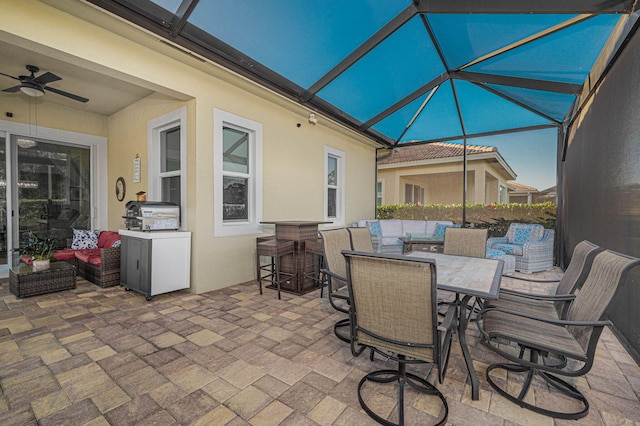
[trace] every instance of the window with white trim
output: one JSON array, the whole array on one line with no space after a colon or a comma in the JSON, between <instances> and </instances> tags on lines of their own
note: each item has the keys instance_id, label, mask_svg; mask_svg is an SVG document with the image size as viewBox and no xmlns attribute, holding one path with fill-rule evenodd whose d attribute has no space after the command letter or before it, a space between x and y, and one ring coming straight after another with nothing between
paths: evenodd
<instances>
[{"instance_id":1,"label":"window with white trim","mask_svg":"<svg viewBox=\"0 0 640 426\"><path fill-rule=\"evenodd\" d=\"M333 225L344 225L345 207L345 153L329 147L325 147L325 157L324 172L325 180L324 203L325 221L332 222Z\"/></svg>"},{"instance_id":2,"label":"window with white trim","mask_svg":"<svg viewBox=\"0 0 640 426\"><path fill-rule=\"evenodd\" d=\"M258 123L215 108L214 113L214 236L224 236L260 233L260 222L262 215L262 125Z\"/></svg>"},{"instance_id":3,"label":"window with white trim","mask_svg":"<svg viewBox=\"0 0 640 426\"><path fill-rule=\"evenodd\" d=\"M148 122L149 142L148 140L149 160L148 170L149 180L147 199L157 201L173 202L180 206L180 217L181 229L186 229L186 170L187 166L186 155L186 106L177 110Z\"/></svg>"},{"instance_id":4,"label":"window with white trim","mask_svg":"<svg viewBox=\"0 0 640 426\"><path fill-rule=\"evenodd\" d=\"M382 206L383 200L383 181L378 181L376 187L376 206Z\"/></svg>"}]
</instances>

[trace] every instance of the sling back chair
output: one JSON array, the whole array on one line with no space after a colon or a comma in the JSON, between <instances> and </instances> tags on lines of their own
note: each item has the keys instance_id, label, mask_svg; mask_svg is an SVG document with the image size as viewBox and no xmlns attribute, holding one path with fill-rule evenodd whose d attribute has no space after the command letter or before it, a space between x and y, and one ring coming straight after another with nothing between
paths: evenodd
<instances>
[{"instance_id":1,"label":"sling back chair","mask_svg":"<svg viewBox=\"0 0 640 426\"><path fill-rule=\"evenodd\" d=\"M607 309L620 284L624 284L629 270L640 263L640 259L605 250L595 256L587 278L568 309L564 319L557 319L499 307L490 306L480 311L478 325L481 333L480 342L511 362L494 364L487 368L487 381L502 396L522 407L552 417L566 419L580 419L588 413L589 404L585 396L576 387L557 376L575 377L584 375L592 368L598 340L604 327L612 324L606 317ZM558 390L567 398L563 399L555 393L554 398L535 398L536 404L526 396L537 376L549 385L549 390ZM540 354L548 354L567 360L560 365L548 365ZM493 370L504 370L509 382L491 376ZM555 401L555 407L542 406L545 399ZM507 392L517 385L521 385L521 390L516 393ZM566 407L564 411L555 411L558 406ZM524 375L524 380L513 376ZM536 388L537 393L541 392L540 388ZM521 353L516 355L519 347ZM528 359L524 356L528 352Z\"/></svg>"},{"instance_id":2,"label":"sling back chair","mask_svg":"<svg viewBox=\"0 0 640 426\"><path fill-rule=\"evenodd\" d=\"M439 325L436 307L436 264L430 259L405 257L400 255L388 255L350 251L345 251L349 294L351 299L350 321L351 329L351 350L354 356L359 356L367 347L388 359L398 363L398 370L380 370L369 373L362 378L358 386L358 398L361 406L370 417L384 425L403 425L405 421L404 398L406 385L420 393L438 396L441 402L440 417L437 424L445 424L448 414L448 406L444 395L433 385L426 380L406 371L407 364L430 363L438 367L438 377L441 384L447 366L451 340L451 330L454 323L454 309L443 323ZM397 424L374 412L366 402L362 388L368 382L381 384L398 383Z\"/></svg>"},{"instance_id":3,"label":"sling back chair","mask_svg":"<svg viewBox=\"0 0 640 426\"><path fill-rule=\"evenodd\" d=\"M369 228L347 228L350 235L351 245L352 250L363 252L368 252L373 253L374 249Z\"/></svg>"},{"instance_id":4,"label":"sling back chair","mask_svg":"<svg viewBox=\"0 0 640 426\"><path fill-rule=\"evenodd\" d=\"M445 231L443 250L443 254L450 254L471 257L484 258L486 253L487 229L481 229L459 228L447 227Z\"/></svg>"},{"instance_id":5,"label":"sling back chair","mask_svg":"<svg viewBox=\"0 0 640 426\"><path fill-rule=\"evenodd\" d=\"M444 236L443 253L445 254L481 258L485 258L487 237L488 233L488 229L479 229L446 227ZM441 300L439 300L438 305L443 306L451 303L451 296L449 292L440 291ZM474 302L465 308L472 311L478 300L474 300ZM460 303L457 295L454 303ZM446 295L446 301L444 296L442 295Z\"/></svg>"},{"instance_id":6,"label":"sling back chair","mask_svg":"<svg viewBox=\"0 0 640 426\"><path fill-rule=\"evenodd\" d=\"M325 267L322 271L327 277L328 298L330 303L333 308L340 312L349 313L349 298L346 281L346 269L344 256L342 254L342 250L351 250L351 242L349 234L346 228L321 231L320 234L322 239ZM334 332L338 338L346 342L350 341L348 334L349 330L349 319L345 318L337 322L334 326Z\"/></svg>"},{"instance_id":7,"label":"sling back chair","mask_svg":"<svg viewBox=\"0 0 640 426\"><path fill-rule=\"evenodd\" d=\"M581 288L589 273L595 256L605 249L585 240L575 246L570 262L564 274L554 289L552 295L545 295L521 292L514 290L501 288L499 299L485 302L485 307L491 306L526 312L535 315L561 319L565 318L568 308L575 297L575 293ZM537 281L525 279L527 281Z\"/></svg>"}]
</instances>

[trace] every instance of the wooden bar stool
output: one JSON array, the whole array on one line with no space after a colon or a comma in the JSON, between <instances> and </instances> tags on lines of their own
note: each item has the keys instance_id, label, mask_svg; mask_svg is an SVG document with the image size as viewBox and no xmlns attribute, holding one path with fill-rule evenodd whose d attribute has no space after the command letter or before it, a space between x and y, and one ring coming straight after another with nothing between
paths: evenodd
<instances>
[{"instance_id":1,"label":"wooden bar stool","mask_svg":"<svg viewBox=\"0 0 640 426\"><path fill-rule=\"evenodd\" d=\"M308 278L317 283L321 290L320 295L321 299L323 296L323 291L326 280L325 274L321 271L324 267L324 255L321 238L316 240L305 240L305 254L303 268L304 273L303 275L304 279ZM307 271L306 261L310 255L313 265L313 270Z\"/></svg>"},{"instance_id":2,"label":"wooden bar stool","mask_svg":"<svg viewBox=\"0 0 640 426\"><path fill-rule=\"evenodd\" d=\"M277 287L278 295L279 300L281 297L281 282L293 279L296 274L283 272L281 270L281 260L283 256L290 255L294 256L294 266L295 264L295 246L294 241L286 240L280 240L271 238L264 241L257 242L256 247L257 278L261 295L262 293L262 281L268 281L272 285ZM261 256L270 257L270 262L266 264L262 264L260 260ZM268 271L269 273L263 276L263 271Z\"/></svg>"}]
</instances>

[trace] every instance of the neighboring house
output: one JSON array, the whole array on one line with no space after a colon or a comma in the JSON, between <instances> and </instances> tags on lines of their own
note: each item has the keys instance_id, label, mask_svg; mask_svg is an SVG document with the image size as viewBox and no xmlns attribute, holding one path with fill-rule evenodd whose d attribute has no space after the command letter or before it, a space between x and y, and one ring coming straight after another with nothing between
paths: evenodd
<instances>
[{"instance_id":1,"label":"neighboring house","mask_svg":"<svg viewBox=\"0 0 640 426\"><path fill-rule=\"evenodd\" d=\"M509 202L515 203L526 204L531 204L534 202L534 198L538 191L536 188L514 182L508 182L509 198Z\"/></svg>"},{"instance_id":2,"label":"neighboring house","mask_svg":"<svg viewBox=\"0 0 640 426\"><path fill-rule=\"evenodd\" d=\"M533 202L536 203L553 202L551 203L557 204L557 188L554 184L554 186L548 188L540 191L536 194L534 194Z\"/></svg>"},{"instance_id":3,"label":"neighboring house","mask_svg":"<svg viewBox=\"0 0 640 426\"><path fill-rule=\"evenodd\" d=\"M557 197L556 186L541 190L525 185L514 182L508 182L509 198L509 202L525 204L534 204L548 202L557 203Z\"/></svg>"},{"instance_id":4,"label":"neighboring house","mask_svg":"<svg viewBox=\"0 0 640 426\"><path fill-rule=\"evenodd\" d=\"M26 63L60 75L73 93L91 98L85 104L51 93L34 99L22 93L0 92L0 146L16 150L18 138L27 136L51 147L80 147L87 163L75 161L72 173L86 172L86 186L74 192L91 215L90 228L116 230L124 226L125 202L135 199L138 191L146 191L148 201L171 200L180 203L183 230L191 231L191 292L200 293L255 279L256 237L273 232L273 225L261 225L261 221L298 220L331 222L328 227L343 226L359 219L375 217L375 195L371 189L375 178L375 155L377 143L319 115L310 121L310 110L231 72L175 47L162 39L82 2L43 2L3 1L0 28L0 72L15 75L24 74ZM2 170L11 170L27 157L1 151ZM119 202L114 190L117 178L123 177L126 183L126 196ZM16 84L11 78L0 76L1 90ZM17 209L8 195L0 211ZM8 227L19 228L17 213ZM7 264L0 266L0 275L8 275ZM17 194L17 178L8 182L16 187L9 194ZM92 84L77 84L80 79L91 78ZM17 247L17 241L8 241L7 247Z\"/></svg>"},{"instance_id":5,"label":"neighboring house","mask_svg":"<svg viewBox=\"0 0 640 426\"><path fill-rule=\"evenodd\" d=\"M429 144L402 147L378 156L378 191L377 204L381 204L426 203L460 204L463 200L463 161L464 149L462 144L437 142ZM467 203L509 203L508 182L517 176L495 147L467 145L467 186L466 197Z\"/></svg>"}]
</instances>

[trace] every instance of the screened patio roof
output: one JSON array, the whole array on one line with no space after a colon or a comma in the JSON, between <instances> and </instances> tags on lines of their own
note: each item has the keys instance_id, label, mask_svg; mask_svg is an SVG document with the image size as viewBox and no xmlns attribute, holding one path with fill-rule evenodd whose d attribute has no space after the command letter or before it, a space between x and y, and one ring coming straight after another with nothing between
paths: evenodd
<instances>
[{"instance_id":1,"label":"screened patio roof","mask_svg":"<svg viewBox=\"0 0 640 426\"><path fill-rule=\"evenodd\" d=\"M637 29L639 4L632 0L542 0L538 1L490 0L376 0L305 2L293 0L88 0L93 3L226 67L351 128L388 147L414 142L449 141L509 132L553 127L566 128L594 89L607 64L614 60L626 37Z\"/></svg>"}]
</instances>

